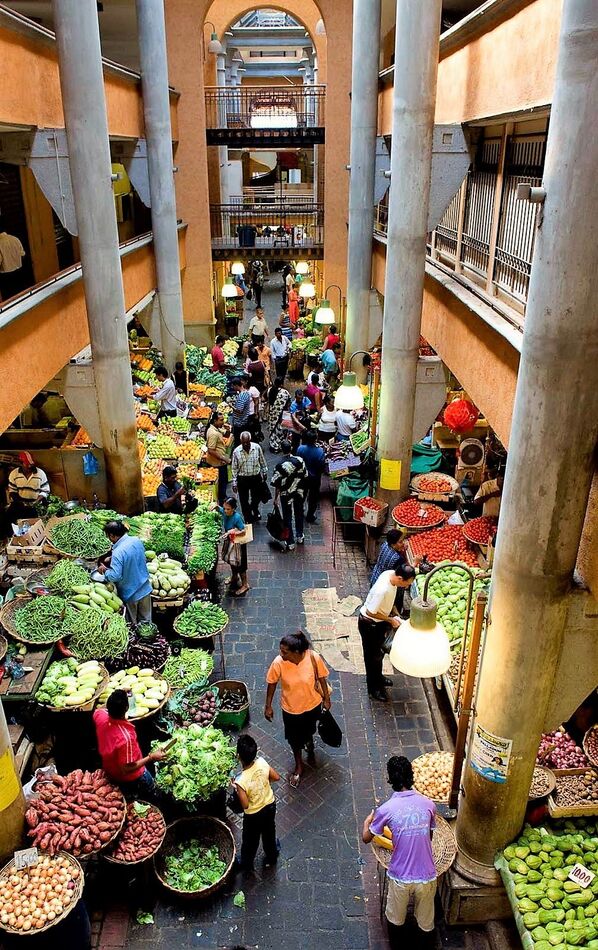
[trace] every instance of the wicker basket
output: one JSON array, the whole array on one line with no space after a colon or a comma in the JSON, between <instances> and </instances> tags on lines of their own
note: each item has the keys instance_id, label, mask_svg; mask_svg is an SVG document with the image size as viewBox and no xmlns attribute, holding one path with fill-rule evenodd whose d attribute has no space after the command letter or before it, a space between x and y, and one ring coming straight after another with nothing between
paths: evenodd
<instances>
[{"instance_id":1,"label":"wicker basket","mask_svg":"<svg viewBox=\"0 0 598 950\"><path fill-rule=\"evenodd\" d=\"M62 638L63 634L59 634L55 639L50 638L42 641L29 639L20 634L17 630L14 624L14 616L17 611L25 606L33 600L33 596L29 596L17 597L7 603L0 612L0 623L11 637L20 642L39 648L53 644Z\"/></svg>"},{"instance_id":2,"label":"wicker basket","mask_svg":"<svg viewBox=\"0 0 598 950\"><path fill-rule=\"evenodd\" d=\"M62 922L77 905L83 893L84 881L84 875L83 870L79 861L67 852L61 851L54 858L66 858L73 868L77 868L79 873L76 879L72 899L64 911L53 920L48 922L41 928L36 928L29 931L25 931L14 928L6 924L0 924L0 927L8 933L15 934L21 936L38 935L48 930L52 927ZM12 873L24 873L14 871L14 857L0 870L0 882L6 880Z\"/></svg>"},{"instance_id":3,"label":"wicker basket","mask_svg":"<svg viewBox=\"0 0 598 950\"><path fill-rule=\"evenodd\" d=\"M417 778L414 782L414 789L430 798L437 804L448 805L448 795L446 799L433 799L425 792L417 786ZM438 753L425 753L414 759L412 765L420 764L422 765L432 756L434 756ZM452 756L452 757L454 761L454 756Z\"/></svg>"},{"instance_id":4,"label":"wicker basket","mask_svg":"<svg viewBox=\"0 0 598 950\"><path fill-rule=\"evenodd\" d=\"M7 652L8 646L8 641L4 636L0 634L0 661L3 659Z\"/></svg>"},{"instance_id":5,"label":"wicker basket","mask_svg":"<svg viewBox=\"0 0 598 950\"><path fill-rule=\"evenodd\" d=\"M86 711L91 711L95 703L103 691L109 679L109 673L103 664L99 664L102 675L100 682L91 699L84 704L72 706L64 706L58 707L40 703L39 704L49 711L54 712L68 712L75 711L79 712Z\"/></svg>"},{"instance_id":6,"label":"wicker basket","mask_svg":"<svg viewBox=\"0 0 598 950\"><path fill-rule=\"evenodd\" d=\"M556 787L556 776L552 770L543 766L535 766L533 776L538 780L543 776L545 780L545 790L538 794L531 795L531 788L527 800L532 801L543 798L551 794Z\"/></svg>"},{"instance_id":7,"label":"wicker basket","mask_svg":"<svg viewBox=\"0 0 598 950\"><path fill-rule=\"evenodd\" d=\"M598 736L598 725L594 725L588 729L584 736L582 746L585 754L589 762L594 766L598 767L598 761L595 756L590 753L588 740L591 734L594 734Z\"/></svg>"},{"instance_id":8,"label":"wicker basket","mask_svg":"<svg viewBox=\"0 0 598 950\"><path fill-rule=\"evenodd\" d=\"M203 898L211 895L223 886L234 865L236 854L234 837L228 825L216 818L207 816L200 816L193 818L182 818L168 826L163 844L153 860L155 873L159 881L169 893L184 898ZM166 870L165 860L180 842L187 842L195 837L206 847L217 846L221 858L226 864L226 868L221 878L209 887L194 891L183 891L168 884L165 879Z\"/></svg>"},{"instance_id":9,"label":"wicker basket","mask_svg":"<svg viewBox=\"0 0 598 950\"><path fill-rule=\"evenodd\" d=\"M74 560L81 556L63 551L55 546L50 539L51 530L58 524L62 524L68 521L75 520L87 520L87 515L82 512L70 515L66 515L60 518L54 517L50 518L46 525L46 540L44 544L44 551L51 554L58 555L62 558ZM105 551L97 557L105 556L110 550L110 542L106 539L107 546ZM96 560L96 556L87 560Z\"/></svg>"},{"instance_id":10,"label":"wicker basket","mask_svg":"<svg viewBox=\"0 0 598 950\"><path fill-rule=\"evenodd\" d=\"M432 852L437 874L439 876L447 871L453 863L457 852L457 847L454 835L448 822L437 814L435 821L436 825L432 835ZM392 851L372 841L372 849L377 861L387 870L392 856Z\"/></svg>"},{"instance_id":11,"label":"wicker basket","mask_svg":"<svg viewBox=\"0 0 598 950\"><path fill-rule=\"evenodd\" d=\"M183 633L179 628L178 624L181 614L174 620L173 627L174 631L183 639L195 642L203 640L208 640L220 635L228 626L229 622L228 618L226 621L220 628L210 633L203 633L196 635L192 635L187 633Z\"/></svg>"},{"instance_id":12,"label":"wicker basket","mask_svg":"<svg viewBox=\"0 0 598 950\"><path fill-rule=\"evenodd\" d=\"M132 866L141 864L152 859L162 846L167 830L167 826L161 811L154 805L150 804L150 812L154 812L159 814L162 820L163 829L161 838L159 842L155 847L153 852L146 857L131 861L125 860L114 855L114 850L118 839L113 839L113 846L112 851L104 852L102 856L108 862L122 866ZM126 825L127 818L126 817L119 835L123 832ZM150 803L140 802L142 804L148 804Z\"/></svg>"}]
</instances>

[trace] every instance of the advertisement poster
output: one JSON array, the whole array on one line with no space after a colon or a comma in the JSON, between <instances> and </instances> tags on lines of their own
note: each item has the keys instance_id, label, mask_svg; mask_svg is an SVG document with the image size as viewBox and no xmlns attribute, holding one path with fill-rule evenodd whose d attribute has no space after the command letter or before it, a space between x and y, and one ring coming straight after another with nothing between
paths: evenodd
<instances>
[{"instance_id":1,"label":"advertisement poster","mask_svg":"<svg viewBox=\"0 0 598 950\"><path fill-rule=\"evenodd\" d=\"M490 781L501 784L506 783L512 749L512 740L497 736L483 728L480 724L476 723L474 732L470 762L472 768L479 774Z\"/></svg>"}]
</instances>

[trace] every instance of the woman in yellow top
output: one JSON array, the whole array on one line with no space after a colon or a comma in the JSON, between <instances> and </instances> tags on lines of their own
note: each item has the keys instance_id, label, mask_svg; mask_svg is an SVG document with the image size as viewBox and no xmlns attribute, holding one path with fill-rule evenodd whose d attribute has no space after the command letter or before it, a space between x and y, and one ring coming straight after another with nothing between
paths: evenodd
<instances>
[{"instance_id":1,"label":"woman in yellow top","mask_svg":"<svg viewBox=\"0 0 598 950\"><path fill-rule=\"evenodd\" d=\"M313 764L315 760L313 739L322 707L329 711L331 703L327 681L328 669L320 656L311 650L309 642L302 631L282 637L280 644L280 653L271 664L267 674L267 691L264 715L269 722L273 719L272 703L278 682L281 682L281 707L286 739L293 752L295 760L294 772L289 776L289 783L294 789L299 785L304 768L301 751L306 747L308 763Z\"/></svg>"},{"instance_id":2,"label":"woman in yellow top","mask_svg":"<svg viewBox=\"0 0 598 950\"><path fill-rule=\"evenodd\" d=\"M243 871L250 873L253 869L255 856L261 839L265 857L265 866L270 866L276 863L280 849L275 826L276 800L270 783L279 781L280 776L263 757L257 755L258 749L255 740L248 733L239 737L237 744L237 753L243 772L232 781L244 812L240 865Z\"/></svg>"},{"instance_id":3,"label":"woman in yellow top","mask_svg":"<svg viewBox=\"0 0 598 950\"><path fill-rule=\"evenodd\" d=\"M206 432L207 453L205 459L210 466L218 468L218 501L221 506L226 498L226 491L228 483L228 467L230 460L230 448L232 439L230 435L230 429L225 423L223 414L215 411L212 416Z\"/></svg>"}]
</instances>

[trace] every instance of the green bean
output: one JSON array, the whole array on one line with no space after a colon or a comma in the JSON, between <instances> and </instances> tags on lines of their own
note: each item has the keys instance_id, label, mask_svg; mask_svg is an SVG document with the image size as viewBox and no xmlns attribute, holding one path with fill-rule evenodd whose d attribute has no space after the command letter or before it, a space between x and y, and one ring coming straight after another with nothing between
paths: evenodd
<instances>
[{"instance_id":1,"label":"green bean","mask_svg":"<svg viewBox=\"0 0 598 950\"><path fill-rule=\"evenodd\" d=\"M51 543L59 550L77 556L92 559L107 553L110 545L104 532L100 526L94 523L79 519L74 519L55 524L49 535Z\"/></svg>"},{"instance_id":2,"label":"green bean","mask_svg":"<svg viewBox=\"0 0 598 950\"><path fill-rule=\"evenodd\" d=\"M13 623L18 634L28 641L39 643L52 643L62 638L69 629L72 614L76 613L65 602L61 597L49 595L36 598L23 607L15 611Z\"/></svg>"},{"instance_id":3,"label":"green bean","mask_svg":"<svg viewBox=\"0 0 598 950\"><path fill-rule=\"evenodd\" d=\"M128 646L129 632L125 619L121 616L115 615L106 620L106 615L99 611L91 609L79 613L75 611L77 616L70 626L71 637L69 648L79 660L101 659L115 657L121 654Z\"/></svg>"},{"instance_id":4,"label":"green bean","mask_svg":"<svg viewBox=\"0 0 598 950\"><path fill-rule=\"evenodd\" d=\"M166 663L162 674L172 688L180 688L195 683L205 683L212 672L214 664L212 656L204 650L183 648L178 656L170 656Z\"/></svg>"},{"instance_id":5,"label":"green bean","mask_svg":"<svg viewBox=\"0 0 598 950\"><path fill-rule=\"evenodd\" d=\"M68 594L72 593L74 587L85 584L89 581L89 577L88 573L84 568L70 560L64 559L58 561L47 578L46 584L53 592L61 594Z\"/></svg>"}]
</instances>

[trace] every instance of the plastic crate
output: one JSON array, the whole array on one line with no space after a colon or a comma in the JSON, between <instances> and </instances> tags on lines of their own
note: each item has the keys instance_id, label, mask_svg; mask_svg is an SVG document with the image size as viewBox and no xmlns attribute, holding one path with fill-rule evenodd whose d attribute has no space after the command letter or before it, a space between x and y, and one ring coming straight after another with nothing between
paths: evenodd
<instances>
[{"instance_id":1,"label":"plastic crate","mask_svg":"<svg viewBox=\"0 0 598 950\"><path fill-rule=\"evenodd\" d=\"M384 524L386 520L388 509L388 504L382 503L375 499L373 499L368 496L362 498L357 500L354 504L354 520L372 527L378 527ZM375 502L376 506L375 508L363 505L363 501Z\"/></svg>"},{"instance_id":2,"label":"plastic crate","mask_svg":"<svg viewBox=\"0 0 598 950\"><path fill-rule=\"evenodd\" d=\"M222 680L211 684L217 688L219 694L226 689L231 689L245 695L246 699L245 706L237 711L219 711L214 724L219 727L226 726L238 729L242 728L248 718L250 701L249 692L245 683L241 681L229 680Z\"/></svg>"}]
</instances>

